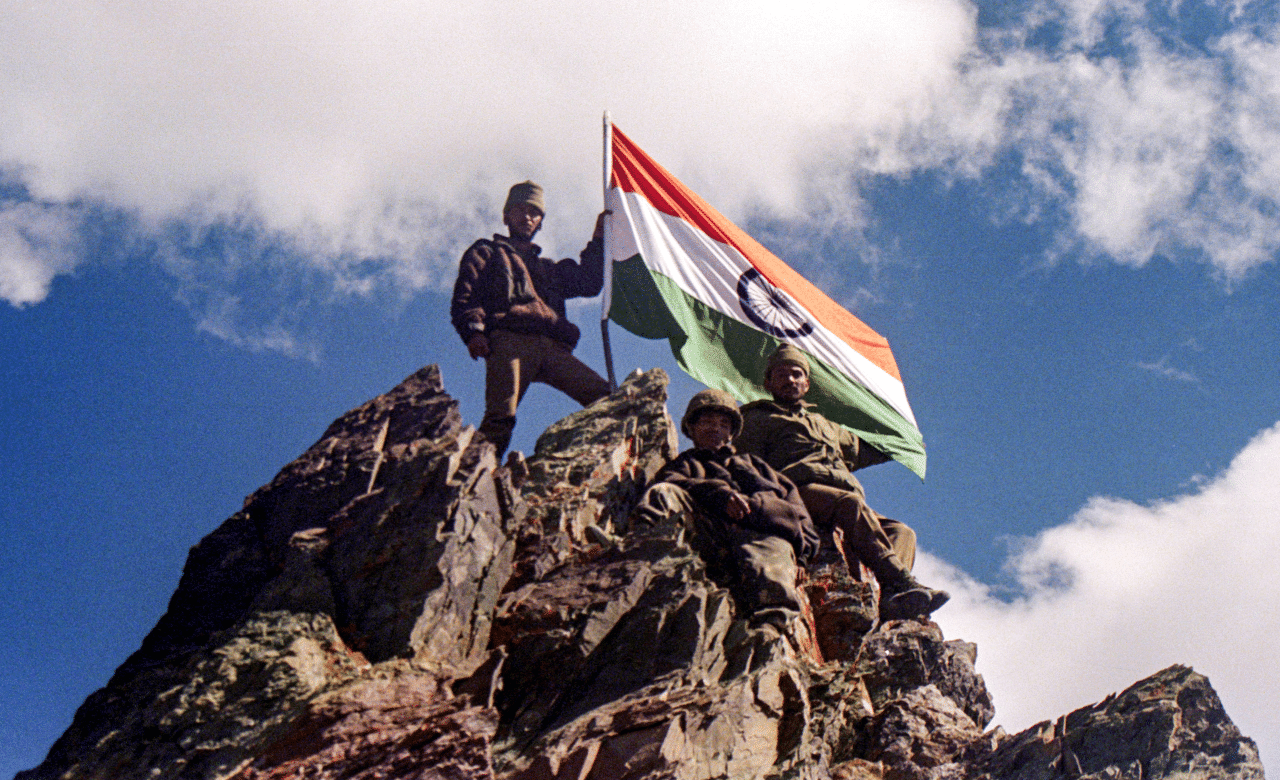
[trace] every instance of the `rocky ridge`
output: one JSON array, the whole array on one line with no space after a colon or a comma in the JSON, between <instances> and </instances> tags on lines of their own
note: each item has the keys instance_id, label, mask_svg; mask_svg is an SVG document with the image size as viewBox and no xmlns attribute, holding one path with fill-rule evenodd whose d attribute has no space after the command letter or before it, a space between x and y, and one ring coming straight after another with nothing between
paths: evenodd
<instances>
[{"instance_id":1,"label":"rocky ridge","mask_svg":"<svg viewBox=\"0 0 1280 780\"><path fill-rule=\"evenodd\" d=\"M268 778L502 778L506 780L611 780L729 778L976 780L1263 778L1255 745L1235 728L1204 676L1173 666L1104 701L1013 735L986 728L995 712L970 643L946 639L931 621L878 621L875 588L850 575L828 539L804 586L810 609L784 632L747 626L730 592L712 580L678 524L634 524L630 511L645 484L678 446L661 370L632 376L614 395L548 428L528 461L529 476L518 489L487 443L474 441L434 366L427 366L395 388L338 418L315 445L245 501L245 507L193 548L167 613L104 688L90 695L42 764L17 778L264 780Z\"/></svg>"}]
</instances>

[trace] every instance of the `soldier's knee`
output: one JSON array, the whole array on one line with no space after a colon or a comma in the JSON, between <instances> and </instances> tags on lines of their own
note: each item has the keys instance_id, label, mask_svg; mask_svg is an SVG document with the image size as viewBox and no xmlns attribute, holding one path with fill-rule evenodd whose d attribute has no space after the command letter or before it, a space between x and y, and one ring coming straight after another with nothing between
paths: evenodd
<instances>
[{"instance_id":1,"label":"soldier's knee","mask_svg":"<svg viewBox=\"0 0 1280 780\"><path fill-rule=\"evenodd\" d=\"M660 482L649 487L646 491L647 500L673 510L692 506L688 493L678 486L670 483Z\"/></svg>"},{"instance_id":2,"label":"soldier's knee","mask_svg":"<svg viewBox=\"0 0 1280 780\"><path fill-rule=\"evenodd\" d=\"M852 518L856 518L864 511L865 503L858 494L850 491L840 491L839 495L834 502L835 513L840 516L846 516Z\"/></svg>"},{"instance_id":3,"label":"soldier's knee","mask_svg":"<svg viewBox=\"0 0 1280 780\"><path fill-rule=\"evenodd\" d=\"M856 493L846 492L837 500L833 514L834 522L845 530L846 534L853 533L859 536L865 535L876 525L866 504Z\"/></svg>"},{"instance_id":4,"label":"soldier's knee","mask_svg":"<svg viewBox=\"0 0 1280 780\"><path fill-rule=\"evenodd\" d=\"M687 492L678 486L669 483L659 482L648 487L642 496L632 516L632 522L639 521L652 525L663 519L679 517L686 518L694 506Z\"/></svg>"},{"instance_id":5,"label":"soldier's knee","mask_svg":"<svg viewBox=\"0 0 1280 780\"><path fill-rule=\"evenodd\" d=\"M901 546L915 549L917 541L917 535L910 527L898 522L889 533L894 542L895 547Z\"/></svg>"}]
</instances>

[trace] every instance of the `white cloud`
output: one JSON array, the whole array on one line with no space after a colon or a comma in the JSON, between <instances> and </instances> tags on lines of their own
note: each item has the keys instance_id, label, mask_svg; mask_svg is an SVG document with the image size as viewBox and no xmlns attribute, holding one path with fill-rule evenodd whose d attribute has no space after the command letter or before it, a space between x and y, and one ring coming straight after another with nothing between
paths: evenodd
<instances>
[{"instance_id":1,"label":"white cloud","mask_svg":"<svg viewBox=\"0 0 1280 780\"><path fill-rule=\"evenodd\" d=\"M262 226L256 236L274 247L286 242L300 272L329 274L336 294L447 288L456 257L470 239L497 227L496 206L509 183L532 176L548 188L551 210L542 242L558 254L577 251L600 201L599 114L604 107L652 153L733 217L759 206L785 217L864 226L866 204L852 189L870 176L935 171L946 177L992 176L993 164L1013 153L1025 162L1018 180L992 180L1003 192L1021 191L1026 219L1060 208L1071 218L1059 245L1139 266L1158 253L1203 257L1228 281L1273 257L1280 244L1280 221L1274 199L1280 132L1280 46L1267 37L1236 31L1214 42L1211 54L1167 46L1150 33L1142 4L1099 1L1030 7L1005 30L979 30L975 6L965 0L727 2L658 6L638 0L554 3L519 12L493 0L427 5L406 0L365 3L346 0L192 3L0 0L0 166L19 172L34 201L59 204L97 202L131 217L167 258L183 252L212 268L196 275L217 279L247 265L266 245L245 245L241 258L166 245L173 224ZM52 278L86 258L28 252L5 276L26 281L5 298L36 303ZM1103 19L1119 17L1127 55L1097 56ZM1051 49L1030 45L1031 29L1047 19L1062 22L1062 41Z\"/></svg>"},{"instance_id":2,"label":"white cloud","mask_svg":"<svg viewBox=\"0 0 1280 780\"><path fill-rule=\"evenodd\" d=\"M1280 728L1274 716L1274 702L1280 695L1280 680L1273 669L1280 654L1280 578L1276 566L1280 551L1280 423L1258 435L1221 475L1206 481L1196 492L1146 506L1109 498L1093 498L1070 522L1037 535L1007 564L1025 593L1011 602L999 601L988 588L934 558L923 556L917 566L924 581L941 583L953 593L953 601L936 616L948 636L977 642L980 667L998 707L996 721L1012 732L1098 700L1172 663L1188 664L1209 677L1235 723L1258 743L1265 762L1280 757Z\"/></svg>"},{"instance_id":3,"label":"white cloud","mask_svg":"<svg viewBox=\"0 0 1280 780\"><path fill-rule=\"evenodd\" d=\"M239 301L234 298L224 298L217 309L210 307L196 324L198 330L254 352L271 351L293 357L315 361L319 359L320 354L319 347L298 337L294 328L285 327L280 322L271 322L265 325L246 327L243 318L237 310Z\"/></svg>"},{"instance_id":4,"label":"white cloud","mask_svg":"<svg viewBox=\"0 0 1280 780\"><path fill-rule=\"evenodd\" d=\"M1119 1L1083 0L1027 13L1023 36L1008 36L986 75L995 90L1007 90L1011 110L1006 116L1007 146L1023 156L1025 183L1037 192L1036 203L1059 202L1071 218L1071 235L1060 236L1060 246L1139 267L1158 255L1205 259L1228 284L1274 258L1280 246L1275 157L1280 140L1280 51L1274 29L1234 14L1242 29L1210 41L1208 52L1186 42L1170 45L1167 26L1153 14L1180 10ZM1049 51L1026 46L1025 33L1048 20L1061 23L1062 42ZM1102 44L1107 26L1118 43Z\"/></svg>"},{"instance_id":5,"label":"white cloud","mask_svg":"<svg viewBox=\"0 0 1280 780\"><path fill-rule=\"evenodd\" d=\"M51 202L100 201L137 218L141 231L159 240L162 256L193 252L192 247L165 248L171 223L262 224L261 238L289 242L299 264L334 275L336 290L446 288L455 258L473 237L499 227L495 209L509 183L531 176L547 186L552 212L542 239L553 252L577 251L600 201L600 109L611 107L617 120L731 214L756 204L795 214L804 185L803 157L833 127L857 137L892 135L928 110L932 95L944 93L951 61L971 48L974 12L960 0L917 0L893 4L820 0L797 4L718 2L658 8L648 3L557 3L519 12L491 0L427 6L407 0L193 4L66 0L44 4L0 0L0 104L0 163L18 169L33 198ZM243 258L201 257L202 264L245 265L262 246L246 246ZM226 278L228 269L186 269L205 276ZM370 273L367 258L390 260Z\"/></svg>"},{"instance_id":6,"label":"white cloud","mask_svg":"<svg viewBox=\"0 0 1280 780\"><path fill-rule=\"evenodd\" d=\"M1172 380L1188 384L1200 385L1200 379L1192 373L1176 367L1169 364L1169 358L1165 356L1154 362L1137 362L1136 366L1140 369L1159 375Z\"/></svg>"},{"instance_id":7,"label":"white cloud","mask_svg":"<svg viewBox=\"0 0 1280 780\"><path fill-rule=\"evenodd\" d=\"M76 233L79 220L73 210L65 207L19 202L0 201L0 299L16 306L38 303L46 297L53 279L58 274L71 272L79 262Z\"/></svg>"},{"instance_id":8,"label":"white cloud","mask_svg":"<svg viewBox=\"0 0 1280 780\"><path fill-rule=\"evenodd\" d=\"M182 3L5 3L7 73L1 88L9 120L0 126L0 157L23 162L36 195L60 201L90 192L167 217L190 200L211 193L231 210L248 196L274 226L345 226L360 213L380 214L385 199L418 196L440 203L490 202L514 176L536 175L555 185L553 193L581 208L599 181L598 112L607 105L679 165L697 159L702 177L720 183L731 204L758 197L768 203L786 203L797 188L795 160L813 130L863 114L854 124L868 129L927 108L928 96L969 43L972 13L956 0L921 0L887 7L878 3L812 2L783 7L770 3L710 3L657 10L647 3L558 3L517 15L499 2L471 2L429 7L406 1L370 5L340 0L308 4L279 1L198 6ZM744 159L757 166L743 182Z\"/></svg>"}]
</instances>

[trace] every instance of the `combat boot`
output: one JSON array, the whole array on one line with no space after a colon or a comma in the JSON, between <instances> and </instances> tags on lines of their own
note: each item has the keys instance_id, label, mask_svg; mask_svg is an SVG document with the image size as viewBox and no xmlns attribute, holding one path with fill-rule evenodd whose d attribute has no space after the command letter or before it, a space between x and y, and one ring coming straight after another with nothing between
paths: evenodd
<instances>
[{"instance_id":1,"label":"combat boot","mask_svg":"<svg viewBox=\"0 0 1280 780\"><path fill-rule=\"evenodd\" d=\"M947 602L950 597L946 591L925 587L909 574L905 573L898 577L881 584L880 605L879 611L882 620L892 620L927 617Z\"/></svg>"}]
</instances>

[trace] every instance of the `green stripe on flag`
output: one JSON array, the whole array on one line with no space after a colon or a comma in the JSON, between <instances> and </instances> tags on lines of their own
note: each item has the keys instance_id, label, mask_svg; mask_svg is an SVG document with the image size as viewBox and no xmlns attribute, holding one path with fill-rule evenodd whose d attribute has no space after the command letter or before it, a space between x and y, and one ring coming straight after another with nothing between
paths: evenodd
<instances>
[{"instance_id":1,"label":"green stripe on flag","mask_svg":"<svg viewBox=\"0 0 1280 780\"><path fill-rule=\"evenodd\" d=\"M685 372L705 385L730 392L743 402L769 397L760 384L766 359L781 342L777 338L749 326L692 297L670 279L648 268L639 254L614 264L610 319L636 335L650 339L668 339L676 361ZM811 354L811 389L807 398L822 414L854 431L862 439L924 478L926 458L921 432L882 399Z\"/></svg>"}]
</instances>

